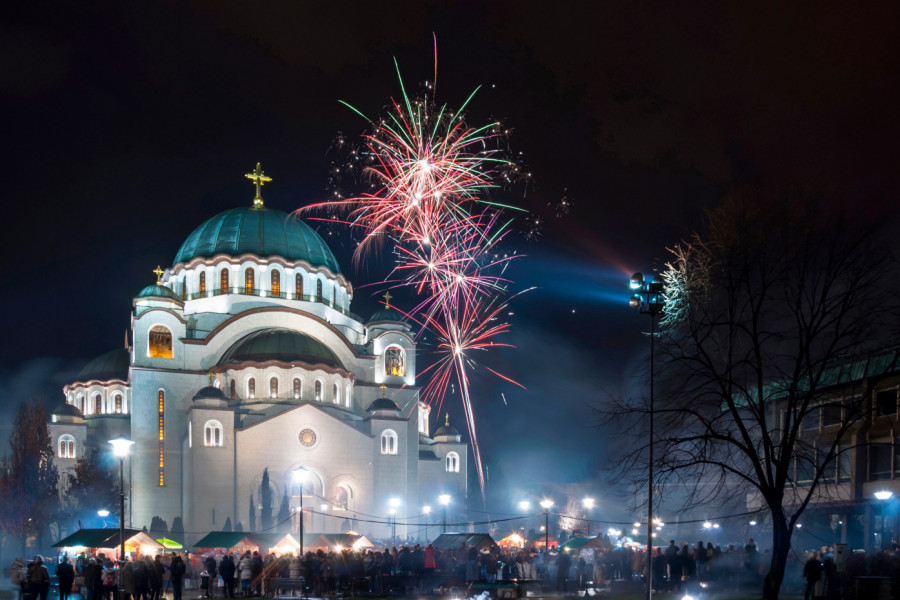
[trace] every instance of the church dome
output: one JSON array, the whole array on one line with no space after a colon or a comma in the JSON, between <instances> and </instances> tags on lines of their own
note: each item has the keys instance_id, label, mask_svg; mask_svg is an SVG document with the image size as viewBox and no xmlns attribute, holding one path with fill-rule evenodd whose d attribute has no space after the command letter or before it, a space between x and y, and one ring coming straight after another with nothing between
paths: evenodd
<instances>
[{"instance_id":1,"label":"church dome","mask_svg":"<svg viewBox=\"0 0 900 600\"><path fill-rule=\"evenodd\" d=\"M210 385L203 388L196 393L193 398L193 401L208 399L227 400L222 390L214 386Z\"/></svg>"},{"instance_id":2,"label":"church dome","mask_svg":"<svg viewBox=\"0 0 900 600\"><path fill-rule=\"evenodd\" d=\"M235 256L247 253L262 257L279 256L287 260L303 260L315 267L326 267L335 274L341 271L333 254L322 238L304 222L281 211L260 207L241 207L227 210L209 219L193 231L182 245L175 258L175 263L186 263L197 257L210 258L219 254Z\"/></svg>"},{"instance_id":3,"label":"church dome","mask_svg":"<svg viewBox=\"0 0 900 600\"><path fill-rule=\"evenodd\" d=\"M106 381L115 379L127 381L130 363L130 352L123 348L108 352L93 359L81 370L77 376L76 380L82 382L95 380L102 381Z\"/></svg>"},{"instance_id":4,"label":"church dome","mask_svg":"<svg viewBox=\"0 0 900 600\"><path fill-rule=\"evenodd\" d=\"M396 403L392 400L388 398L384 397L380 397L373 401L367 409L367 412L371 412L379 410L399 411L400 409Z\"/></svg>"},{"instance_id":5,"label":"church dome","mask_svg":"<svg viewBox=\"0 0 900 600\"><path fill-rule=\"evenodd\" d=\"M165 286L157 284L149 285L140 291L136 298L165 298L181 302L181 300L175 292L169 288Z\"/></svg>"},{"instance_id":6,"label":"church dome","mask_svg":"<svg viewBox=\"0 0 900 600\"><path fill-rule=\"evenodd\" d=\"M53 410L51 414L56 416L73 417L83 417L82 411L75 406L67 403L63 403Z\"/></svg>"},{"instance_id":7,"label":"church dome","mask_svg":"<svg viewBox=\"0 0 900 600\"><path fill-rule=\"evenodd\" d=\"M385 321L396 322L406 322L406 317L401 312L393 308L387 308L376 311L368 321L370 323Z\"/></svg>"},{"instance_id":8,"label":"church dome","mask_svg":"<svg viewBox=\"0 0 900 600\"><path fill-rule=\"evenodd\" d=\"M273 328L253 332L236 343L223 355L219 362L219 366L225 366L229 363L278 361L285 362L301 361L310 364L322 364L332 367L343 368L338 358L329 348L317 340L303 333L283 328Z\"/></svg>"}]
</instances>

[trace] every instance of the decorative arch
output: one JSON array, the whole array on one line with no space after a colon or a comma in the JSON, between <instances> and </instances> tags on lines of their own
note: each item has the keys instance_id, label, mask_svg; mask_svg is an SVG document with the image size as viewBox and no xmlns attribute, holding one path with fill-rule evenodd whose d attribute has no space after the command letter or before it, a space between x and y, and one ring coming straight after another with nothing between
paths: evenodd
<instances>
[{"instance_id":1,"label":"decorative arch","mask_svg":"<svg viewBox=\"0 0 900 600\"><path fill-rule=\"evenodd\" d=\"M163 358L171 359L173 355L172 333L169 329L162 325L156 325L151 328L148 333L148 352L150 357Z\"/></svg>"},{"instance_id":2,"label":"decorative arch","mask_svg":"<svg viewBox=\"0 0 900 600\"><path fill-rule=\"evenodd\" d=\"M404 349L398 345L392 344L385 349L383 354L384 362L384 375L393 376L401 377L405 376L406 366L406 353Z\"/></svg>"},{"instance_id":3,"label":"decorative arch","mask_svg":"<svg viewBox=\"0 0 900 600\"><path fill-rule=\"evenodd\" d=\"M386 455L394 455L398 454L398 437L396 432L391 429L385 429L381 435L381 454Z\"/></svg>"},{"instance_id":4,"label":"decorative arch","mask_svg":"<svg viewBox=\"0 0 900 600\"><path fill-rule=\"evenodd\" d=\"M224 430L222 424L217 420L208 420L204 426L204 446L209 447L222 447L224 442L223 435Z\"/></svg>"},{"instance_id":5,"label":"decorative arch","mask_svg":"<svg viewBox=\"0 0 900 600\"><path fill-rule=\"evenodd\" d=\"M451 473L455 473L459 472L460 464L460 459L459 455L455 451L451 451L446 455L445 462L445 467L447 472Z\"/></svg>"},{"instance_id":6,"label":"decorative arch","mask_svg":"<svg viewBox=\"0 0 900 600\"><path fill-rule=\"evenodd\" d=\"M69 458L73 459L76 458L76 445L75 438L69 434L63 434L58 439L58 458Z\"/></svg>"},{"instance_id":7,"label":"decorative arch","mask_svg":"<svg viewBox=\"0 0 900 600\"><path fill-rule=\"evenodd\" d=\"M354 499L353 489L347 482L340 482L333 487L332 498L333 509L337 511L344 510L348 510L352 509L352 502Z\"/></svg>"}]
</instances>

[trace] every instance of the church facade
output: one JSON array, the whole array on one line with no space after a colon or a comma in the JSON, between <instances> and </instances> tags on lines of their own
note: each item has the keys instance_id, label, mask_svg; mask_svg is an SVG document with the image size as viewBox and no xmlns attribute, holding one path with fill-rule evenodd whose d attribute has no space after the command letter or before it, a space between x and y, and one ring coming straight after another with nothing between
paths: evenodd
<instances>
[{"instance_id":1,"label":"church facade","mask_svg":"<svg viewBox=\"0 0 900 600\"><path fill-rule=\"evenodd\" d=\"M129 503L125 520L135 527L148 526L155 515L170 523L180 515L188 532L199 533L222 529L227 519L247 530L260 527L262 510L259 488L266 471L272 491L271 513L277 516L285 499L289 503L293 530L297 531L301 499L305 532L338 533L351 527L378 538L390 536L392 519L398 536L426 537L420 530L424 505L436 505L439 495L448 494L455 506L464 506L467 482L467 445L447 421L431 435L429 407L419 401L415 333L386 297L384 308L366 320L350 312L353 288L322 238L301 220L263 205L258 186L254 205L226 210L197 227L183 243L170 267L157 270L157 283L142 289L132 301L130 344L92 360L64 390L66 403L53 412L51 427L61 479L90 444L105 452L108 440L122 434L135 442L125 464Z\"/></svg>"}]
</instances>

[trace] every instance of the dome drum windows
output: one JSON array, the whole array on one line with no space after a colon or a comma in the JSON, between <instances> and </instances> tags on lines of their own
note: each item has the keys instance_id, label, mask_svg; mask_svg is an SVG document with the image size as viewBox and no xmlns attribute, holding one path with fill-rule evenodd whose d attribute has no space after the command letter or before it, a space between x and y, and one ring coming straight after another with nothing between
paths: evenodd
<instances>
[{"instance_id":1,"label":"dome drum windows","mask_svg":"<svg viewBox=\"0 0 900 600\"><path fill-rule=\"evenodd\" d=\"M279 270L272 270L270 276L270 296L277 298L285 298L285 294L281 291L281 276Z\"/></svg>"},{"instance_id":2,"label":"dome drum windows","mask_svg":"<svg viewBox=\"0 0 900 600\"><path fill-rule=\"evenodd\" d=\"M223 426L218 420L210 420L205 423L204 428L204 446L209 447L222 447L224 442L223 435Z\"/></svg>"},{"instance_id":3,"label":"dome drum windows","mask_svg":"<svg viewBox=\"0 0 900 600\"><path fill-rule=\"evenodd\" d=\"M335 404L340 404L340 388L338 384L334 382L333 387L333 392L332 396L334 405Z\"/></svg>"},{"instance_id":4,"label":"dome drum windows","mask_svg":"<svg viewBox=\"0 0 900 600\"><path fill-rule=\"evenodd\" d=\"M458 473L460 468L460 461L459 456L456 452L450 451L446 456L445 460L445 464L446 472L451 473Z\"/></svg>"},{"instance_id":5,"label":"dome drum windows","mask_svg":"<svg viewBox=\"0 0 900 600\"><path fill-rule=\"evenodd\" d=\"M165 358L169 359L173 357L172 333L166 327L158 325L151 328L148 335L148 351L150 357L161 358Z\"/></svg>"},{"instance_id":6,"label":"dome drum windows","mask_svg":"<svg viewBox=\"0 0 900 600\"><path fill-rule=\"evenodd\" d=\"M256 389L255 378L252 377L247 380L247 397L251 399L255 399Z\"/></svg>"},{"instance_id":7,"label":"dome drum windows","mask_svg":"<svg viewBox=\"0 0 900 600\"><path fill-rule=\"evenodd\" d=\"M229 283L229 277L230 275L228 267L223 267L220 271L219 289L214 292L216 295L227 294L230 292Z\"/></svg>"},{"instance_id":8,"label":"dome drum windows","mask_svg":"<svg viewBox=\"0 0 900 600\"><path fill-rule=\"evenodd\" d=\"M398 452L398 438L395 431L389 429L382 432L381 437L381 455L396 455Z\"/></svg>"},{"instance_id":9,"label":"dome drum windows","mask_svg":"<svg viewBox=\"0 0 900 600\"><path fill-rule=\"evenodd\" d=\"M122 394L114 394L113 404L114 402L114 414L123 414L124 408L123 402L123 398Z\"/></svg>"},{"instance_id":10,"label":"dome drum windows","mask_svg":"<svg viewBox=\"0 0 900 600\"><path fill-rule=\"evenodd\" d=\"M316 380L314 388L314 397L315 401L322 401L322 380Z\"/></svg>"},{"instance_id":11,"label":"dome drum windows","mask_svg":"<svg viewBox=\"0 0 900 600\"><path fill-rule=\"evenodd\" d=\"M244 281L243 294L248 295L258 295L258 291L255 286L255 273L253 267L249 267L245 269L244 277Z\"/></svg>"},{"instance_id":12,"label":"dome drum windows","mask_svg":"<svg viewBox=\"0 0 900 600\"><path fill-rule=\"evenodd\" d=\"M269 389L269 396L274 399L278 397L278 381L277 377L271 377L269 382L270 384Z\"/></svg>"},{"instance_id":13,"label":"dome drum windows","mask_svg":"<svg viewBox=\"0 0 900 600\"><path fill-rule=\"evenodd\" d=\"M389 346L384 353L384 375L401 377L405 376L405 351L398 346Z\"/></svg>"},{"instance_id":14,"label":"dome drum windows","mask_svg":"<svg viewBox=\"0 0 900 600\"><path fill-rule=\"evenodd\" d=\"M304 292L303 277L302 273L295 273L295 300L305 300L304 296Z\"/></svg>"},{"instance_id":15,"label":"dome drum windows","mask_svg":"<svg viewBox=\"0 0 900 600\"><path fill-rule=\"evenodd\" d=\"M76 459L76 453L75 438L69 434L64 434L59 437L58 444L58 458L65 458Z\"/></svg>"},{"instance_id":16,"label":"dome drum windows","mask_svg":"<svg viewBox=\"0 0 900 600\"><path fill-rule=\"evenodd\" d=\"M302 384L300 378L293 378L293 399L300 399L302 392Z\"/></svg>"},{"instance_id":17,"label":"dome drum windows","mask_svg":"<svg viewBox=\"0 0 900 600\"><path fill-rule=\"evenodd\" d=\"M317 279L316 284L316 302L320 303L324 303L323 284L322 279Z\"/></svg>"},{"instance_id":18,"label":"dome drum windows","mask_svg":"<svg viewBox=\"0 0 900 600\"><path fill-rule=\"evenodd\" d=\"M100 394L96 394L93 398L93 405L92 409L94 414L101 414L103 411L102 401L102 397Z\"/></svg>"}]
</instances>

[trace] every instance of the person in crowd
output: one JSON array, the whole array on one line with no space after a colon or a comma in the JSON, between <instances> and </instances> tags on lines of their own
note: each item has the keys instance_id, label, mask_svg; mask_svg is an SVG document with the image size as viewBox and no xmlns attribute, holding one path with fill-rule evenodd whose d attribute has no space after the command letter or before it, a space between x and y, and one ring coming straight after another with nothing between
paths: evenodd
<instances>
[{"instance_id":1,"label":"person in crowd","mask_svg":"<svg viewBox=\"0 0 900 600\"><path fill-rule=\"evenodd\" d=\"M24 588L27 584L27 571L24 562L21 557L17 557L12 561L10 568L10 574L13 596L13 600L22 600Z\"/></svg>"},{"instance_id":2,"label":"person in crowd","mask_svg":"<svg viewBox=\"0 0 900 600\"><path fill-rule=\"evenodd\" d=\"M186 571L186 565L180 554L175 554L172 559L169 567L170 573L170 580L172 584L173 596L173 600L182 600L182 594L184 582L184 578Z\"/></svg>"},{"instance_id":3,"label":"person in crowd","mask_svg":"<svg viewBox=\"0 0 900 600\"><path fill-rule=\"evenodd\" d=\"M250 583L252 579L253 568L253 563L251 555L248 550L241 559L238 565L239 577L241 584L241 589L242 595L246 597L250 595Z\"/></svg>"},{"instance_id":4,"label":"person in crowd","mask_svg":"<svg viewBox=\"0 0 900 600\"><path fill-rule=\"evenodd\" d=\"M822 563L817 554L813 552L809 556L804 566L803 575L807 583L804 596L804 600L809 600L814 594L814 589L817 583L821 580L823 568Z\"/></svg>"},{"instance_id":5,"label":"person in crowd","mask_svg":"<svg viewBox=\"0 0 900 600\"><path fill-rule=\"evenodd\" d=\"M41 555L36 555L31 563L27 566L27 578L29 591L31 600L47 600L50 586L50 577Z\"/></svg>"},{"instance_id":6,"label":"person in crowd","mask_svg":"<svg viewBox=\"0 0 900 600\"><path fill-rule=\"evenodd\" d=\"M73 565L69 562L68 557L64 555L55 569L55 573L58 579L58 587L60 600L67 600L72 592L72 588L74 584L75 573Z\"/></svg>"}]
</instances>

